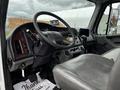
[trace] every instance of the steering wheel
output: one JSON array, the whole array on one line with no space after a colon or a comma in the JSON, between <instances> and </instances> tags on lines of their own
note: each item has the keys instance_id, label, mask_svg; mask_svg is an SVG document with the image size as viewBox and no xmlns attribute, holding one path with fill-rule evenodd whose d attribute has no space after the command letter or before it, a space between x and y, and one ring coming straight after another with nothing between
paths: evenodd
<instances>
[{"instance_id":1,"label":"steering wheel","mask_svg":"<svg viewBox=\"0 0 120 90\"><path fill-rule=\"evenodd\" d=\"M38 33L41 37L42 39L46 41L46 42L54 47L59 48L68 48L74 45L75 41L75 36L71 28L68 23L66 23L63 19L56 15L52 13L44 11L40 12L39 12L35 14L33 20L33 24ZM73 39L72 42L66 45L58 44L56 41L55 37L53 36L57 35L55 36L63 38L64 37L61 33L54 31L49 31L55 34L53 34L48 33L47 36L41 31L37 22L37 21L38 16L42 15L48 15L53 17L59 20L60 21L64 24L71 35Z\"/></svg>"}]
</instances>

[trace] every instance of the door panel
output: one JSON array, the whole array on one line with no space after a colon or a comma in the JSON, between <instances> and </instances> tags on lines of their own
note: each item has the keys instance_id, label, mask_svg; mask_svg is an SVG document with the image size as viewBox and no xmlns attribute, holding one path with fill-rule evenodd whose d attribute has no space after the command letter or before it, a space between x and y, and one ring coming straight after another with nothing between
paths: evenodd
<instances>
[{"instance_id":1,"label":"door panel","mask_svg":"<svg viewBox=\"0 0 120 90\"><path fill-rule=\"evenodd\" d=\"M115 35L109 36L111 35L107 36L105 37L117 46L120 46L120 35Z\"/></svg>"},{"instance_id":2,"label":"door panel","mask_svg":"<svg viewBox=\"0 0 120 90\"><path fill-rule=\"evenodd\" d=\"M102 54L112 49L117 47L117 45L112 41L111 41L113 38L107 36L103 36L97 35L95 36L96 40L96 44L95 47L97 52L99 53L97 54ZM115 38L114 41L116 41Z\"/></svg>"}]
</instances>

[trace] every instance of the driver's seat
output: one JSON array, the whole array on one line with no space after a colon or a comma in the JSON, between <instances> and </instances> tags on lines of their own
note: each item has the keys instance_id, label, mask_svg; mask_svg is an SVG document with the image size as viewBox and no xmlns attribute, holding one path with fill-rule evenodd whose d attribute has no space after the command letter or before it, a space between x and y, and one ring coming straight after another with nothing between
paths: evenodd
<instances>
[{"instance_id":1,"label":"driver's seat","mask_svg":"<svg viewBox=\"0 0 120 90\"><path fill-rule=\"evenodd\" d=\"M64 63L56 66L53 71L55 80L57 85L58 86L63 90L120 90L120 60L116 61L114 65L114 63L113 60L110 60L99 55L89 54L85 54Z\"/></svg>"}]
</instances>

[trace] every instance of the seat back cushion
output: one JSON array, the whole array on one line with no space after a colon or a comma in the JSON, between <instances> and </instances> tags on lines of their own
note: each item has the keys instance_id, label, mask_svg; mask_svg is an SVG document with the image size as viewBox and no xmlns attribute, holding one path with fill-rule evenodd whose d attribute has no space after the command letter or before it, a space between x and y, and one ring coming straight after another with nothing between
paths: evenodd
<instances>
[{"instance_id":1,"label":"seat back cushion","mask_svg":"<svg viewBox=\"0 0 120 90\"><path fill-rule=\"evenodd\" d=\"M53 71L55 80L57 85L61 87L64 90L107 90L108 81L109 75L111 71L112 67L114 63L113 60L110 60L99 55L89 54L85 54L87 55L82 55L78 57L64 63L56 66Z\"/></svg>"}]
</instances>

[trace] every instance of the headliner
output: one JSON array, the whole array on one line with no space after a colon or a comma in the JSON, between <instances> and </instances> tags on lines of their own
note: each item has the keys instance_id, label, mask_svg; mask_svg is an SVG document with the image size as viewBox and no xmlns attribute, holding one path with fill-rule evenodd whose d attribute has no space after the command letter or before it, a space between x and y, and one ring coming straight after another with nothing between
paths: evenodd
<instances>
[{"instance_id":1,"label":"headliner","mask_svg":"<svg viewBox=\"0 0 120 90\"><path fill-rule=\"evenodd\" d=\"M120 0L87 0L98 4L105 3L110 2L108 3L112 2L116 2L120 1Z\"/></svg>"}]
</instances>

